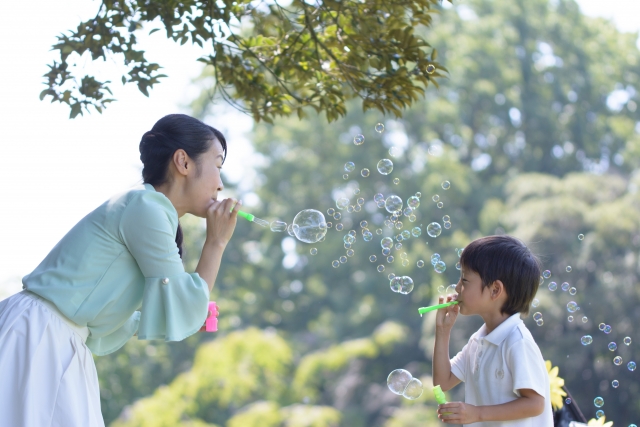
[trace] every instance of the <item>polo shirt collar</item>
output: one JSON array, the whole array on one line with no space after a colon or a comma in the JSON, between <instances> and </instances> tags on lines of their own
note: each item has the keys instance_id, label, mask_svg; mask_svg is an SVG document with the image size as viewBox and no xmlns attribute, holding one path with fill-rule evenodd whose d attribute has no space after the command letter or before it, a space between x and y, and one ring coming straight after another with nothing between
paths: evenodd
<instances>
[{"instance_id":1,"label":"polo shirt collar","mask_svg":"<svg viewBox=\"0 0 640 427\"><path fill-rule=\"evenodd\" d=\"M513 329L523 322L520 317L520 313L516 313L511 316L504 321L490 333L484 337L485 340L493 344L498 346L506 339ZM486 325L483 325L481 329L486 335Z\"/></svg>"}]
</instances>

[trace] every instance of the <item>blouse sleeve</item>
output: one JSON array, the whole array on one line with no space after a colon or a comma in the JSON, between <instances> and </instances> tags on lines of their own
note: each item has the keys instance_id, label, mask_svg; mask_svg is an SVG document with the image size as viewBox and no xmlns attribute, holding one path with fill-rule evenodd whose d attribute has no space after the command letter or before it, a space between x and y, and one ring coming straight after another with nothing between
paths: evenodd
<instances>
[{"instance_id":1,"label":"blouse sleeve","mask_svg":"<svg viewBox=\"0 0 640 427\"><path fill-rule=\"evenodd\" d=\"M198 274L185 272L175 241L178 220L175 209L169 200L160 193L142 192L141 195L130 201L121 219L120 230L122 239L137 263L145 279L142 305L138 331L138 339L163 339L167 341L180 341L195 333L203 326L207 316L209 295L208 285Z\"/></svg>"}]
</instances>

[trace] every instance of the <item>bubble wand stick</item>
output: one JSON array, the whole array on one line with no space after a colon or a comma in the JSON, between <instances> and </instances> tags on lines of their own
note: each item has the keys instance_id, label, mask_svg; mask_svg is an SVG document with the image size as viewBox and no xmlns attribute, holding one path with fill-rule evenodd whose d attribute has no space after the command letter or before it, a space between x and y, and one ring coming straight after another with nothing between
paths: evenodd
<instances>
[{"instance_id":1,"label":"bubble wand stick","mask_svg":"<svg viewBox=\"0 0 640 427\"><path fill-rule=\"evenodd\" d=\"M259 225L264 227L268 227L270 223L265 220L258 218L251 214L247 213L243 211L239 211L238 210L237 215L251 222L253 222Z\"/></svg>"},{"instance_id":2,"label":"bubble wand stick","mask_svg":"<svg viewBox=\"0 0 640 427\"><path fill-rule=\"evenodd\" d=\"M443 308L444 308L460 303L456 300L452 301L427 307L423 307L419 308L419 313L422 318L423 314L436 310Z\"/></svg>"}]
</instances>

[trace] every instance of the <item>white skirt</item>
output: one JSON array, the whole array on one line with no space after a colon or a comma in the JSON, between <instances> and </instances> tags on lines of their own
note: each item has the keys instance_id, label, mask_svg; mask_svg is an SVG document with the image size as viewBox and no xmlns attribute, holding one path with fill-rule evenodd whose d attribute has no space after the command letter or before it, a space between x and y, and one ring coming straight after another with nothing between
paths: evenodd
<instances>
[{"instance_id":1,"label":"white skirt","mask_svg":"<svg viewBox=\"0 0 640 427\"><path fill-rule=\"evenodd\" d=\"M84 343L89 330L72 323L65 317L48 301L28 291L23 291L0 302L0 427L105 427L101 412L98 377L91 352Z\"/></svg>"}]
</instances>

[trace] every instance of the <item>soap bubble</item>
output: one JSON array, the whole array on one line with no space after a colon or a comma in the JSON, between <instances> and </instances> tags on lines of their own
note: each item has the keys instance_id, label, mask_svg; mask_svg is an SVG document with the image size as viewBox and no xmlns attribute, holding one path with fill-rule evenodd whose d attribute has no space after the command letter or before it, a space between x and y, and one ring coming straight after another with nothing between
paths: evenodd
<instances>
[{"instance_id":1,"label":"soap bubble","mask_svg":"<svg viewBox=\"0 0 640 427\"><path fill-rule=\"evenodd\" d=\"M555 282L550 282L548 286L548 289L551 291L556 291L557 289L557 283Z\"/></svg>"},{"instance_id":2,"label":"soap bubble","mask_svg":"<svg viewBox=\"0 0 640 427\"><path fill-rule=\"evenodd\" d=\"M394 178L392 182L393 182L394 185L398 185L400 183L400 179L398 178Z\"/></svg>"},{"instance_id":3,"label":"soap bubble","mask_svg":"<svg viewBox=\"0 0 640 427\"><path fill-rule=\"evenodd\" d=\"M418 260L416 264L418 268L420 268L424 267L425 264L423 260Z\"/></svg>"},{"instance_id":4,"label":"soap bubble","mask_svg":"<svg viewBox=\"0 0 640 427\"><path fill-rule=\"evenodd\" d=\"M458 257L462 257L461 256L463 252L464 248L461 248L457 250L457 253Z\"/></svg>"},{"instance_id":5,"label":"soap bubble","mask_svg":"<svg viewBox=\"0 0 640 427\"><path fill-rule=\"evenodd\" d=\"M585 323L589 322L588 321L588 317L587 316L583 316L582 318L582 322Z\"/></svg>"},{"instance_id":6,"label":"soap bubble","mask_svg":"<svg viewBox=\"0 0 640 427\"><path fill-rule=\"evenodd\" d=\"M349 234L346 234L343 238L344 243L352 244L356 241L355 237Z\"/></svg>"},{"instance_id":7,"label":"soap bubble","mask_svg":"<svg viewBox=\"0 0 640 427\"><path fill-rule=\"evenodd\" d=\"M411 231L410 233L409 230L403 230L401 234L404 240L406 240L410 239L411 235Z\"/></svg>"},{"instance_id":8,"label":"soap bubble","mask_svg":"<svg viewBox=\"0 0 640 427\"><path fill-rule=\"evenodd\" d=\"M535 299L533 300L531 305L535 308L539 306L539 304L540 304L538 299L537 298L533 298Z\"/></svg>"},{"instance_id":9,"label":"soap bubble","mask_svg":"<svg viewBox=\"0 0 640 427\"><path fill-rule=\"evenodd\" d=\"M367 242L372 240L373 238L373 234L369 231L368 230L363 233L363 240Z\"/></svg>"},{"instance_id":10,"label":"soap bubble","mask_svg":"<svg viewBox=\"0 0 640 427\"><path fill-rule=\"evenodd\" d=\"M365 202L364 198L361 197L357 199L357 205L360 206L364 205L364 201Z\"/></svg>"},{"instance_id":11,"label":"soap bubble","mask_svg":"<svg viewBox=\"0 0 640 427\"><path fill-rule=\"evenodd\" d=\"M374 128L376 132L381 133L383 132L385 128L384 124L380 123L377 123Z\"/></svg>"},{"instance_id":12,"label":"soap bubble","mask_svg":"<svg viewBox=\"0 0 640 427\"><path fill-rule=\"evenodd\" d=\"M631 371L635 371L636 367L636 363L634 361L630 361L627 365L628 370Z\"/></svg>"},{"instance_id":13,"label":"soap bubble","mask_svg":"<svg viewBox=\"0 0 640 427\"><path fill-rule=\"evenodd\" d=\"M582 337L581 340L582 345L586 345L584 346L591 344L593 341L592 336L588 335L586 335Z\"/></svg>"},{"instance_id":14,"label":"soap bubble","mask_svg":"<svg viewBox=\"0 0 640 427\"><path fill-rule=\"evenodd\" d=\"M441 186L444 190L448 190L449 189L451 184L450 183L449 181L445 181L443 182L442 182Z\"/></svg>"},{"instance_id":15,"label":"soap bubble","mask_svg":"<svg viewBox=\"0 0 640 427\"><path fill-rule=\"evenodd\" d=\"M455 266L455 267L457 270L461 270L461 263L459 262L457 262Z\"/></svg>"},{"instance_id":16,"label":"soap bubble","mask_svg":"<svg viewBox=\"0 0 640 427\"><path fill-rule=\"evenodd\" d=\"M605 414L603 410L597 410L595 416L596 414L596 419L598 419L604 416Z\"/></svg>"},{"instance_id":17,"label":"soap bubble","mask_svg":"<svg viewBox=\"0 0 640 427\"><path fill-rule=\"evenodd\" d=\"M335 212L333 216L333 219L336 220L340 220L342 216L340 212Z\"/></svg>"},{"instance_id":18,"label":"soap bubble","mask_svg":"<svg viewBox=\"0 0 640 427\"><path fill-rule=\"evenodd\" d=\"M363 168L361 171L361 176L366 178L367 177L370 175L370 172L368 168Z\"/></svg>"},{"instance_id":19,"label":"soap bubble","mask_svg":"<svg viewBox=\"0 0 640 427\"><path fill-rule=\"evenodd\" d=\"M271 222L270 227L271 231L276 232L282 232L286 230L287 228L287 223L286 223L282 221L277 221L277 220Z\"/></svg>"},{"instance_id":20,"label":"soap bubble","mask_svg":"<svg viewBox=\"0 0 640 427\"><path fill-rule=\"evenodd\" d=\"M407 294L411 292L414 288L414 282L411 277L407 276L402 276L402 286L400 292L400 293L405 294Z\"/></svg>"},{"instance_id":21,"label":"soap bubble","mask_svg":"<svg viewBox=\"0 0 640 427\"><path fill-rule=\"evenodd\" d=\"M450 216L448 215L444 215L443 218L443 222L450 222Z\"/></svg>"},{"instance_id":22,"label":"soap bubble","mask_svg":"<svg viewBox=\"0 0 640 427\"><path fill-rule=\"evenodd\" d=\"M630 345L632 341L630 337L625 337L623 341L625 345L629 346Z\"/></svg>"},{"instance_id":23,"label":"soap bubble","mask_svg":"<svg viewBox=\"0 0 640 427\"><path fill-rule=\"evenodd\" d=\"M569 322L573 322L574 318L572 315L569 315L567 319L568 321Z\"/></svg>"},{"instance_id":24,"label":"soap bubble","mask_svg":"<svg viewBox=\"0 0 640 427\"><path fill-rule=\"evenodd\" d=\"M572 301L571 300L568 304L567 302L567 310L571 313L573 313L578 310L578 306L576 302Z\"/></svg>"},{"instance_id":25,"label":"soap bubble","mask_svg":"<svg viewBox=\"0 0 640 427\"><path fill-rule=\"evenodd\" d=\"M388 279L388 280L392 280L397 276L393 273L389 273L388 277L387 275Z\"/></svg>"},{"instance_id":26,"label":"soap bubble","mask_svg":"<svg viewBox=\"0 0 640 427\"><path fill-rule=\"evenodd\" d=\"M584 234L579 234L578 237L578 239L582 241L584 238L585 237Z\"/></svg>"},{"instance_id":27,"label":"soap bubble","mask_svg":"<svg viewBox=\"0 0 640 427\"><path fill-rule=\"evenodd\" d=\"M448 295L457 295L457 293L456 289L457 285L455 284L451 284L446 288L445 293Z\"/></svg>"},{"instance_id":28,"label":"soap bubble","mask_svg":"<svg viewBox=\"0 0 640 427\"><path fill-rule=\"evenodd\" d=\"M567 266L566 268L566 272L570 272L572 271L572 267L571 266Z\"/></svg>"},{"instance_id":29,"label":"soap bubble","mask_svg":"<svg viewBox=\"0 0 640 427\"><path fill-rule=\"evenodd\" d=\"M336 200L336 207L340 210L342 210L349 206L349 199L345 197L341 197Z\"/></svg>"},{"instance_id":30,"label":"soap bubble","mask_svg":"<svg viewBox=\"0 0 640 427\"><path fill-rule=\"evenodd\" d=\"M399 156L402 152L399 148L394 146L394 147L389 148L388 152L390 156L395 157Z\"/></svg>"},{"instance_id":31,"label":"soap bubble","mask_svg":"<svg viewBox=\"0 0 640 427\"><path fill-rule=\"evenodd\" d=\"M338 260L334 260L333 262L332 260L332 265L334 268L338 268L340 266L340 262Z\"/></svg>"},{"instance_id":32,"label":"soap bubble","mask_svg":"<svg viewBox=\"0 0 640 427\"><path fill-rule=\"evenodd\" d=\"M409 265L409 261L408 259L404 259L403 261L402 259L402 264L403 266L407 266Z\"/></svg>"},{"instance_id":33,"label":"soap bubble","mask_svg":"<svg viewBox=\"0 0 640 427\"><path fill-rule=\"evenodd\" d=\"M416 378L412 378L407 385L402 395L407 399L414 400L418 398L422 395L423 391L423 386L420 380Z\"/></svg>"},{"instance_id":34,"label":"soap bubble","mask_svg":"<svg viewBox=\"0 0 640 427\"><path fill-rule=\"evenodd\" d=\"M569 294L572 295L576 295L577 291L575 287L571 287L569 290Z\"/></svg>"},{"instance_id":35,"label":"soap bubble","mask_svg":"<svg viewBox=\"0 0 640 427\"><path fill-rule=\"evenodd\" d=\"M364 135L360 134L359 134L355 136L353 141L355 145L361 145L364 143L365 139Z\"/></svg>"},{"instance_id":36,"label":"soap bubble","mask_svg":"<svg viewBox=\"0 0 640 427\"><path fill-rule=\"evenodd\" d=\"M433 222L428 225L426 230L428 235L434 238L438 237L441 233L442 229L439 223L435 222Z\"/></svg>"},{"instance_id":37,"label":"soap bubble","mask_svg":"<svg viewBox=\"0 0 640 427\"><path fill-rule=\"evenodd\" d=\"M395 225L395 228L399 230L400 229L402 229L403 225L402 221L397 221ZM399 241L402 240L401 238Z\"/></svg>"},{"instance_id":38,"label":"soap bubble","mask_svg":"<svg viewBox=\"0 0 640 427\"><path fill-rule=\"evenodd\" d=\"M415 196L410 196L407 201L407 205L413 209L414 209L420 206L420 201L419 197Z\"/></svg>"},{"instance_id":39,"label":"soap bubble","mask_svg":"<svg viewBox=\"0 0 640 427\"><path fill-rule=\"evenodd\" d=\"M432 265L436 266L435 265L440 259L441 258L439 254L437 253L436 253L432 255L430 260Z\"/></svg>"},{"instance_id":40,"label":"soap bubble","mask_svg":"<svg viewBox=\"0 0 640 427\"><path fill-rule=\"evenodd\" d=\"M421 229L418 227L414 227L413 229L412 227L411 234L415 237L419 237L421 234Z\"/></svg>"},{"instance_id":41,"label":"soap bubble","mask_svg":"<svg viewBox=\"0 0 640 427\"><path fill-rule=\"evenodd\" d=\"M538 326L542 326L544 323L543 319L540 319L536 321L536 323Z\"/></svg>"},{"instance_id":42,"label":"soap bubble","mask_svg":"<svg viewBox=\"0 0 640 427\"><path fill-rule=\"evenodd\" d=\"M619 386L619 381L614 379L612 382L612 387L614 388L618 388Z\"/></svg>"},{"instance_id":43,"label":"soap bubble","mask_svg":"<svg viewBox=\"0 0 640 427\"><path fill-rule=\"evenodd\" d=\"M333 216L335 213L336 212L335 209L331 208L329 208L328 210L327 208L327 213L329 216Z\"/></svg>"},{"instance_id":44,"label":"soap bubble","mask_svg":"<svg viewBox=\"0 0 640 427\"><path fill-rule=\"evenodd\" d=\"M572 399L570 398L566 398L565 403L568 405L572 403Z\"/></svg>"},{"instance_id":45,"label":"soap bubble","mask_svg":"<svg viewBox=\"0 0 640 427\"><path fill-rule=\"evenodd\" d=\"M391 173L393 169L393 162L389 159L381 159L377 164L377 169L379 173L383 175L387 175Z\"/></svg>"},{"instance_id":46,"label":"soap bubble","mask_svg":"<svg viewBox=\"0 0 640 427\"><path fill-rule=\"evenodd\" d=\"M336 230L338 231L342 231L344 227L345 226L341 223L337 223L335 227Z\"/></svg>"},{"instance_id":47,"label":"soap bubble","mask_svg":"<svg viewBox=\"0 0 640 427\"><path fill-rule=\"evenodd\" d=\"M594 400L594 404L597 408L601 408L604 404L604 399L601 397L596 397Z\"/></svg>"},{"instance_id":48,"label":"soap bubble","mask_svg":"<svg viewBox=\"0 0 640 427\"><path fill-rule=\"evenodd\" d=\"M349 257L352 257L354 254L355 253L353 249L349 249L346 251L346 255Z\"/></svg>"},{"instance_id":49,"label":"soap bubble","mask_svg":"<svg viewBox=\"0 0 640 427\"><path fill-rule=\"evenodd\" d=\"M316 255L318 251L317 248L311 248L310 250L310 254L312 255Z\"/></svg>"},{"instance_id":50,"label":"soap bubble","mask_svg":"<svg viewBox=\"0 0 640 427\"><path fill-rule=\"evenodd\" d=\"M599 329L600 331L604 331L604 330L606 326L606 324L602 323L599 324Z\"/></svg>"},{"instance_id":51,"label":"soap bubble","mask_svg":"<svg viewBox=\"0 0 640 427\"><path fill-rule=\"evenodd\" d=\"M341 264L343 264L347 262L347 258L346 256L343 256L339 257L339 260Z\"/></svg>"},{"instance_id":52,"label":"soap bubble","mask_svg":"<svg viewBox=\"0 0 640 427\"><path fill-rule=\"evenodd\" d=\"M561 286L562 291L566 291L570 288L570 284L568 282L564 282Z\"/></svg>"},{"instance_id":53,"label":"soap bubble","mask_svg":"<svg viewBox=\"0 0 640 427\"><path fill-rule=\"evenodd\" d=\"M446 264L442 261L438 261L434 266L434 270L438 273L443 273L446 269Z\"/></svg>"},{"instance_id":54,"label":"soap bubble","mask_svg":"<svg viewBox=\"0 0 640 427\"><path fill-rule=\"evenodd\" d=\"M546 270L543 272L543 276L545 279L549 279L551 277L551 273L550 270Z\"/></svg>"},{"instance_id":55,"label":"soap bubble","mask_svg":"<svg viewBox=\"0 0 640 427\"><path fill-rule=\"evenodd\" d=\"M374 201L377 202L383 201L384 199L384 195L381 193L377 193L374 197Z\"/></svg>"},{"instance_id":56,"label":"soap bubble","mask_svg":"<svg viewBox=\"0 0 640 427\"><path fill-rule=\"evenodd\" d=\"M612 329L610 325L606 325L604 329L603 328L603 332L606 334L609 334L612 330Z\"/></svg>"},{"instance_id":57,"label":"soap bubble","mask_svg":"<svg viewBox=\"0 0 640 427\"><path fill-rule=\"evenodd\" d=\"M385 208L389 213L393 213L402 209L403 205L402 199L396 195L393 195L388 197L385 201Z\"/></svg>"},{"instance_id":58,"label":"soap bubble","mask_svg":"<svg viewBox=\"0 0 640 427\"><path fill-rule=\"evenodd\" d=\"M346 173L350 173L351 172L355 169L355 165L354 162L346 162L344 166L344 170Z\"/></svg>"},{"instance_id":59,"label":"soap bubble","mask_svg":"<svg viewBox=\"0 0 640 427\"><path fill-rule=\"evenodd\" d=\"M391 248L393 244L393 239L392 239L389 237L383 237L385 238L381 239L381 247L384 248Z\"/></svg>"},{"instance_id":60,"label":"soap bubble","mask_svg":"<svg viewBox=\"0 0 640 427\"><path fill-rule=\"evenodd\" d=\"M383 231L381 228L377 228L379 229L376 229L376 233L377 235L381 235Z\"/></svg>"},{"instance_id":61,"label":"soap bubble","mask_svg":"<svg viewBox=\"0 0 640 427\"><path fill-rule=\"evenodd\" d=\"M377 259L376 255L371 255L369 258L370 262L372 262L372 263L376 261Z\"/></svg>"},{"instance_id":62,"label":"soap bubble","mask_svg":"<svg viewBox=\"0 0 640 427\"><path fill-rule=\"evenodd\" d=\"M617 344L614 342L612 342L608 344L608 349L611 351L615 351L617 348Z\"/></svg>"},{"instance_id":63,"label":"soap bubble","mask_svg":"<svg viewBox=\"0 0 640 427\"><path fill-rule=\"evenodd\" d=\"M389 388L393 393L398 395L402 395L405 389L413 377L409 372L403 369L397 369L390 373L387 379L387 384Z\"/></svg>"},{"instance_id":64,"label":"soap bubble","mask_svg":"<svg viewBox=\"0 0 640 427\"><path fill-rule=\"evenodd\" d=\"M409 221L411 222L415 222L416 220L417 219L415 214L413 214L409 216Z\"/></svg>"},{"instance_id":65,"label":"soap bubble","mask_svg":"<svg viewBox=\"0 0 640 427\"><path fill-rule=\"evenodd\" d=\"M437 206L437 208L441 209L443 206L443 202L438 202L436 206Z\"/></svg>"},{"instance_id":66,"label":"soap bubble","mask_svg":"<svg viewBox=\"0 0 640 427\"><path fill-rule=\"evenodd\" d=\"M393 292L397 293L400 292L402 285L402 278L400 277L394 277L390 279L390 288Z\"/></svg>"},{"instance_id":67,"label":"soap bubble","mask_svg":"<svg viewBox=\"0 0 640 427\"><path fill-rule=\"evenodd\" d=\"M613 362L616 366L620 366L623 362L623 360L621 356L616 356L615 358L614 356Z\"/></svg>"},{"instance_id":68,"label":"soap bubble","mask_svg":"<svg viewBox=\"0 0 640 427\"><path fill-rule=\"evenodd\" d=\"M386 256L390 255L391 251L391 248L386 248L386 247L382 249L382 255L386 257Z\"/></svg>"},{"instance_id":69,"label":"soap bubble","mask_svg":"<svg viewBox=\"0 0 640 427\"><path fill-rule=\"evenodd\" d=\"M437 290L440 294L444 293L445 289L446 288L442 285L440 285Z\"/></svg>"},{"instance_id":70,"label":"soap bubble","mask_svg":"<svg viewBox=\"0 0 640 427\"><path fill-rule=\"evenodd\" d=\"M536 322L537 321L543 318L542 314L540 312L535 312L537 313L534 313L533 318Z\"/></svg>"},{"instance_id":71,"label":"soap bubble","mask_svg":"<svg viewBox=\"0 0 640 427\"><path fill-rule=\"evenodd\" d=\"M382 265L378 265L377 267L377 271L379 272L383 272L385 270L385 266L381 264Z\"/></svg>"},{"instance_id":72,"label":"soap bubble","mask_svg":"<svg viewBox=\"0 0 640 427\"><path fill-rule=\"evenodd\" d=\"M436 196L435 194L432 198L433 202L438 202L440 198L440 196L436 194Z\"/></svg>"},{"instance_id":73,"label":"soap bubble","mask_svg":"<svg viewBox=\"0 0 640 427\"><path fill-rule=\"evenodd\" d=\"M444 222L443 227L446 229L450 229L451 227L451 222Z\"/></svg>"}]
</instances>

